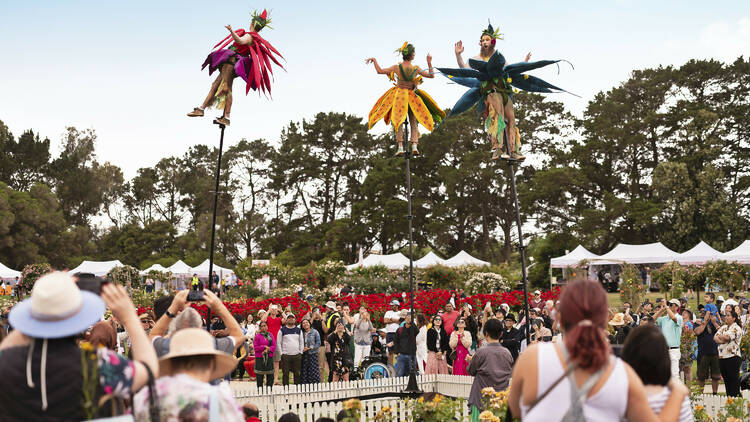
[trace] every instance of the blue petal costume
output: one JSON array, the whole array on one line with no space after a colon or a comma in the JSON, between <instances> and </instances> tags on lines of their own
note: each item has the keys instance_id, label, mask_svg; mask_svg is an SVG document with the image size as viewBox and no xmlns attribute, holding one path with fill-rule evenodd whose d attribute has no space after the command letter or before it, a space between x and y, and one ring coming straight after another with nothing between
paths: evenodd
<instances>
[{"instance_id":1,"label":"blue petal costume","mask_svg":"<svg viewBox=\"0 0 750 422\"><path fill-rule=\"evenodd\" d=\"M486 100L489 95L496 94L502 96L502 104L505 105L513 96L513 87L526 91L546 93L568 92L537 77L523 73L525 72L559 62L561 60L544 60L532 62L523 62L506 65L506 61L503 55L496 50L486 62L482 60L469 59L469 68L436 68L442 73L456 83L470 88L458 101L452 109L448 117L462 113L469 109L476 104L480 118L486 114ZM493 134L502 139L501 135L505 125L505 121L491 122L492 116L488 116L485 121L485 128Z\"/></svg>"}]
</instances>

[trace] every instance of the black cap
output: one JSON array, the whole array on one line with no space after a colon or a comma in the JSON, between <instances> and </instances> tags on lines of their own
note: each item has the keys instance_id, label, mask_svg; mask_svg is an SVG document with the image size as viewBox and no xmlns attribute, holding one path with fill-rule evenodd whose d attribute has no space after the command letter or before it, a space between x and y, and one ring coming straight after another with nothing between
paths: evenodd
<instances>
[{"instance_id":1,"label":"black cap","mask_svg":"<svg viewBox=\"0 0 750 422\"><path fill-rule=\"evenodd\" d=\"M506 321L510 320L511 321L516 322L516 319L513 313L508 313L505 318Z\"/></svg>"}]
</instances>

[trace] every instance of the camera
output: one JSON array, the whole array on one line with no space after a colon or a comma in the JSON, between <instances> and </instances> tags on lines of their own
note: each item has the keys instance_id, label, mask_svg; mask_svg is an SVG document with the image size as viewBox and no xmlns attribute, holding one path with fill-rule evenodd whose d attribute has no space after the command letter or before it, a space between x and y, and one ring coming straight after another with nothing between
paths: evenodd
<instances>
[{"instance_id":1,"label":"camera","mask_svg":"<svg viewBox=\"0 0 750 422\"><path fill-rule=\"evenodd\" d=\"M77 273L73 276L75 276L77 280L77 284L78 288L82 291L88 291L97 295L101 295L102 286L109 283L109 281L102 278L96 276L92 273Z\"/></svg>"},{"instance_id":2,"label":"camera","mask_svg":"<svg viewBox=\"0 0 750 422\"><path fill-rule=\"evenodd\" d=\"M204 295L204 291L202 290L191 290L189 292L186 300L189 302L194 302L203 301L205 300Z\"/></svg>"}]
</instances>

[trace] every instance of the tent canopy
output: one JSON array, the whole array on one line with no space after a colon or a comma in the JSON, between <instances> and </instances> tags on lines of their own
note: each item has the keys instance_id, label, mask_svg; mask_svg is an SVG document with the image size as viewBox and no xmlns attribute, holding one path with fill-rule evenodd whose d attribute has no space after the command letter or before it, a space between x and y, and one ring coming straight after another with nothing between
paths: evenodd
<instances>
[{"instance_id":1,"label":"tent canopy","mask_svg":"<svg viewBox=\"0 0 750 422\"><path fill-rule=\"evenodd\" d=\"M8 267L1 263L0 264L0 278L5 279L14 279L17 277L21 278L21 272L19 271L14 270Z\"/></svg>"},{"instance_id":2,"label":"tent canopy","mask_svg":"<svg viewBox=\"0 0 750 422\"><path fill-rule=\"evenodd\" d=\"M444 260L437 256L434 252L430 251L430 252L420 259L414 262L414 268L426 268L430 266L437 265L444 265L445 260Z\"/></svg>"},{"instance_id":3,"label":"tent canopy","mask_svg":"<svg viewBox=\"0 0 750 422\"><path fill-rule=\"evenodd\" d=\"M190 273L193 274L197 274L198 277L209 277L209 266L210 262L208 258L202 263L195 267L191 268ZM224 274L229 274L232 270L218 266L215 262L213 266L213 271L215 271L220 277Z\"/></svg>"},{"instance_id":4,"label":"tent canopy","mask_svg":"<svg viewBox=\"0 0 750 422\"><path fill-rule=\"evenodd\" d=\"M444 261L444 265L449 267L472 266L488 266L492 265L488 262L475 258L463 250L451 258Z\"/></svg>"},{"instance_id":5,"label":"tent canopy","mask_svg":"<svg viewBox=\"0 0 750 422\"><path fill-rule=\"evenodd\" d=\"M191 267L189 266L181 260L177 260L174 264L167 268L167 270L171 271L173 275L192 275Z\"/></svg>"},{"instance_id":6,"label":"tent canopy","mask_svg":"<svg viewBox=\"0 0 750 422\"><path fill-rule=\"evenodd\" d=\"M562 256L553 258L550 261L550 268L563 268L575 266L582 260L592 260L600 257L586 249L581 245L578 245L574 250Z\"/></svg>"},{"instance_id":7,"label":"tent canopy","mask_svg":"<svg viewBox=\"0 0 750 422\"><path fill-rule=\"evenodd\" d=\"M162 272L169 272L170 270L166 268L159 264L155 264L145 269L140 272L141 275L145 275L152 271L152 270Z\"/></svg>"},{"instance_id":8,"label":"tent canopy","mask_svg":"<svg viewBox=\"0 0 750 422\"><path fill-rule=\"evenodd\" d=\"M409 259L401 253L393 253L395 254L383 255L378 255L372 254L363 259L361 263L356 263L345 267L350 270L359 267L363 267L384 266L389 269L401 269L409 266Z\"/></svg>"},{"instance_id":9,"label":"tent canopy","mask_svg":"<svg viewBox=\"0 0 750 422\"><path fill-rule=\"evenodd\" d=\"M664 263L675 261L677 259L678 253L668 248L659 242L641 245L625 244L619 244L609 252L592 261L593 264L601 264L608 263L602 261L611 261L620 262L622 261L633 264Z\"/></svg>"},{"instance_id":10,"label":"tent canopy","mask_svg":"<svg viewBox=\"0 0 750 422\"><path fill-rule=\"evenodd\" d=\"M735 261L739 263L746 264L750 264L750 240L745 240L741 245L734 249L723 254L726 260L731 261Z\"/></svg>"},{"instance_id":11,"label":"tent canopy","mask_svg":"<svg viewBox=\"0 0 750 422\"><path fill-rule=\"evenodd\" d=\"M123 266L123 265L119 260L105 261L90 261L84 260L80 265L73 269L68 271L72 274L79 273L91 273L98 277L102 277L106 275L111 270L116 267Z\"/></svg>"},{"instance_id":12,"label":"tent canopy","mask_svg":"<svg viewBox=\"0 0 750 422\"><path fill-rule=\"evenodd\" d=\"M725 254L719 252L703 241L696 245L696 246L685 252L678 255L677 260L680 264L687 265L692 264L701 265L711 261L723 260L726 259Z\"/></svg>"}]
</instances>

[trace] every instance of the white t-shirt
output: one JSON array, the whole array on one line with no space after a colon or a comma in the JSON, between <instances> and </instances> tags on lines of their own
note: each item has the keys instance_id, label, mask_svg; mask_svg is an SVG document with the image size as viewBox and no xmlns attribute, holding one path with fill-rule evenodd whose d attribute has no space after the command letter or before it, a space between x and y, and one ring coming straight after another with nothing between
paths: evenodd
<instances>
[{"instance_id":1,"label":"white t-shirt","mask_svg":"<svg viewBox=\"0 0 750 422\"><path fill-rule=\"evenodd\" d=\"M385 319L394 319L398 320L400 317L400 313L401 312L397 311L390 310L385 313L384 318ZM390 323L385 326L386 333L394 333L398 330L399 326L398 322L394 323Z\"/></svg>"}]
</instances>

